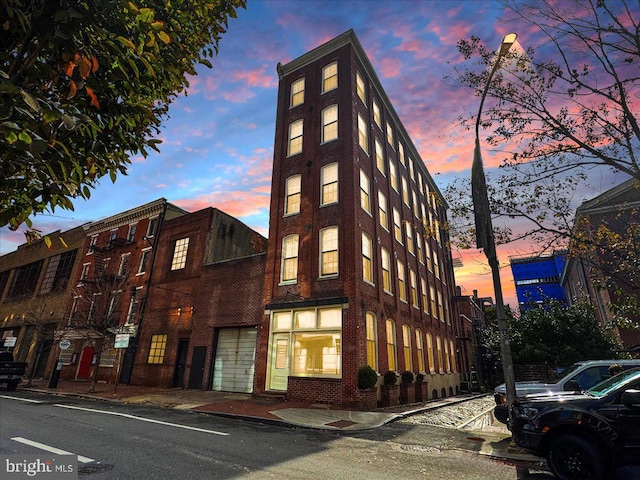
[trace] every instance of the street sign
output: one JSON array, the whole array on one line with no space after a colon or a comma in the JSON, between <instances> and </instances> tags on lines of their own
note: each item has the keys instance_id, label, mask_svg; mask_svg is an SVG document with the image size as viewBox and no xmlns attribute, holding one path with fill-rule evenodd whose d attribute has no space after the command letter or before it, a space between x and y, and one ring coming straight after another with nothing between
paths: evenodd
<instances>
[{"instance_id":1,"label":"street sign","mask_svg":"<svg viewBox=\"0 0 640 480\"><path fill-rule=\"evenodd\" d=\"M17 337L9 336L11 337L5 337L3 346L6 347L15 347L17 339Z\"/></svg>"},{"instance_id":2,"label":"street sign","mask_svg":"<svg viewBox=\"0 0 640 480\"><path fill-rule=\"evenodd\" d=\"M71 344L70 340L64 339L60 341L59 345L60 349L65 350L69 348L70 348Z\"/></svg>"},{"instance_id":3,"label":"street sign","mask_svg":"<svg viewBox=\"0 0 640 480\"><path fill-rule=\"evenodd\" d=\"M129 346L129 342L130 336L129 334L116 334L115 338L114 347L115 348L126 348Z\"/></svg>"}]
</instances>

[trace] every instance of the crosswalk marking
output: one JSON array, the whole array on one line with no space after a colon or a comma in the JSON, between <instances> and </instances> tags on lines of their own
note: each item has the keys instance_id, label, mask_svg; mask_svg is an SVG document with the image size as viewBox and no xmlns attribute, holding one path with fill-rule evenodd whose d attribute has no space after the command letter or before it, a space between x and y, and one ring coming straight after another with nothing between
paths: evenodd
<instances>
[{"instance_id":1,"label":"crosswalk marking","mask_svg":"<svg viewBox=\"0 0 640 480\"><path fill-rule=\"evenodd\" d=\"M76 455L74 453L59 449L55 447L20 437L14 437L10 439L30 446L56 454L61 455ZM77 455L78 461L82 463L90 463L96 461L90 458L79 455Z\"/></svg>"},{"instance_id":2,"label":"crosswalk marking","mask_svg":"<svg viewBox=\"0 0 640 480\"><path fill-rule=\"evenodd\" d=\"M109 415L113 415L136 420L168 426L190 430L224 436L228 436L229 433L222 432L184 425L178 424L140 417L124 413L79 407L68 405L56 404L53 406L64 408L84 411Z\"/></svg>"}]
</instances>

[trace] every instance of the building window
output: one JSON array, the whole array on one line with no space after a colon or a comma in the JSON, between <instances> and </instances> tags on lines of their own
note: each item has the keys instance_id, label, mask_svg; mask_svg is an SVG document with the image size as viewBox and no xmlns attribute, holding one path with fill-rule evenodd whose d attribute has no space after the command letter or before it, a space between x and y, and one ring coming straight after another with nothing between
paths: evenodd
<instances>
[{"instance_id":1,"label":"building window","mask_svg":"<svg viewBox=\"0 0 640 480\"><path fill-rule=\"evenodd\" d=\"M378 170L384 175L386 175L385 167L384 162L384 157L381 142L377 139L375 139L375 149L376 165Z\"/></svg>"},{"instance_id":2,"label":"building window","mask_svg":"<svg viewBox=\"0 0 640 480\"><path fill-rule=\"evenodd\" d=\"M89 249L88 247L87 255L93 254L95 250L95 248L97 244L98 239L98 235L93 235L90 240Z\"/></svg>"},{"instance_id":3,"label":"building window","mask_svg":"<svg viewBox=\"0 0 640 480\"><path fill-rule=\"evenodd\" d=\"M166 350L167 336L165 333L160 335L152 335L147 363L152 364L162 364L164 360L165 350Z\"/></svg>"},{"instance_id":4,"label":"building window","mask_svg":"<svg viewBox=\"0 0 640 480\"><path fill-rule=\"evenodd\" d=\"M410 269L410 280L411 298L411 302L413 307L415 308L419 308L418 300L417 285L417 279L415 271L412 269Z\"/></svg>"},{"instance_id":5,"label":"building window","mask_svg":"<svg viewBox=\"0 0 640 480\"><path fill-rule=\"evenodd\" d=\"M457 368L455 358L455 352L454 345L452 341L450 341L449 344L450 357L451 369L452 372L457 372Z\"/></svg>"},{"instance_id":6,"label":"building window","mask_svg":"<svg viewBox=\"0 0 640 480\"><path fill-rule=\"evenodd\" d=\"M406 167L405 153L403 144L402 143L398 143L398 149L399 159L402 164L402 165Z\"/></svg>"},{"instance_id":7,"label":"building window","mask_svg":"<svg viewBox=\"0 0 640 480\"><path fill-rule=\"evenodd\" d=\"M416 346L418 362L418 372L424 372L424 352L423 345L422 334L421 330L417 329L415 333Z\"/></svg>"},{"instance_id":8,"label":"building window","mask_svg":"<svg viewBox=\"0 0 640 480\"><path fill-rule=\"evenodd\" d=\"M338 163L332 163L322 167L321 172L321 205L326 205L338 202Z\"/></svg>"},{"instance_id":9,"label":"building window","mask_svg":"<svg viewBox=\"0 0 640 480\"><path fill-rule=\"evenodd\" d=\"M357 94L364 104L366 105L366 96L364 80L363 79L359 72L356 72L356 80Z\"/></svg>"},{"instance_id":10,"label":"building window","mask_svg":"<svg viewBox=\"0 0 640 480\"><path fill-rule=\"evenodd\" d=\"M425 279L421 277L421 291L422 307L424 312L428 314L428 306L427 291Z\"/></svg>"},{"instance_id":11,"label":"building window","mask_svg":"<svg viewBox=\"0 0 640 480\"><path fill-rule=\"evenodd\" d=\"M142 287L137 287L131 290L131 295L129 307L126 318L125 325L131 325L135 323L135 319L138 313L139 309L140 302L139 298L142 291Z\"/></svg>"},{"instance_id":12,"label":"building window","mask_svg":"<svg viewBox=\"0 0 640 480\"><path fill-rule=\"evenodd\" d=\"M175 242L174 251L171 266L171 270L176 270L185 268L186 263L189 241L189 237L180 239Z\"/></svg>"},{"instance_id":13,"label":"building window","mask_svg":"<svg viewBox=\"0 0 640 480\"><path fill-rule=\"evenodd\" d=\"M395 325L392 319L386 319L386 340L387 346L388 368L391 371L395 371L397 368L397 357L396 344Z\"/></svg>"},{"instance_id":14,"label":"building window","mask_svg":"<svg viewBox=\"0 0 640 480\"><path fill-rule=\"evenodd\" d=\"M409 165L410 177L415 183L414 161L413 163L413 161L410 157L409 160Z\"/></svg>"},{"instance_id":15,"label":"building window","mask_svg":"<svg viewBox=\"0 0 640 480\"><path fill-rule=\"evenodd\" d=\"M338 105L333 105L326 108L322 111L322 137L321 141L324 143L334 140L338 138Z\"/></svg>"},{"instance_id":16,"label":"building window","mask_svg":"<svg viewBox=\"0 0 640 480\"><path fill-rule=\"evenodd\" d=\"M393 211L394 233L394 237L398 242L402 244L402 238L401 223L400 214L398 210L394 207L393 206Z\"/></svg>"},{"instance_id":17,"label":"building window","mask_svg":"<svg viewBox=\"0 0 640 480\"><path fill-rule=\"evenodd\" d=\"M141 258L137 274L142 274L146 272L147 270L152 251L150 247L141 251Z\"/></svg>"},{"instance_id":18,"label":"building window","mask_svg":"<svg viewBox=\"0 0 640 480\"><path fill-rule=\"evenodd\" d=\"M368 153L368 132L367 125L364 119L361 114L358 114L358 139L360 147L366 152Z\"/></svg>"},{"instance_id":19,"label":"building window","mask_svg":"<svg viewBox=\"0 0 640 480\"><path fill-rule=\"evenodd\" d=\"M397 169L395 164L390 158L389 160L389 168L391 185L393 189L397 192L398 192L398 182Z\"/></svg>"},{"instance_id":20,"label":"building window","mask_svg":"<svg viewBox=\"0 0 640 480\"><path fill-rule=\"evenodd\" d=\"M65 289L68 283L76 256L77 250L74 250L50 257L45 274L40 287L39 294L44 295L53 292L59 292ZM0 295L2 294L2 290L0 290Z\"/></svg>"},{"instance_id":21,"label":"building window","mask_svg":"<svg viewBox=\"0 0 640 480\"><path fill-rule=\"evenodd\" d=\"M107 316L109 323L114 321L113 315L117 315L117 307L118 307L121 294L121 290L112 292L107 311Z\"/></svg>"},{"instance_id":22,"label":"building window","mask_svg":"<svg viewBox=\"0 0 640 480\"><path fill-rule=\"evenodd\" d=\"M405 233L406 237L407 247L410 253L415 255L414 249L413 234L413 230L411 225L409 222L405 222Z\"/></svg>"},{"instance_id":23,"label":"building window","mask_svg":"<svg viewBox=\"0 0 640 480\"><path fill-rule=\"evenodd\" d=\"M288 157L299 153L302 151L303 131L303 120L298 120L291 123L289 127Z\"/></svg>"},{"instance_id":24,"label":"building window","mask_svg":"<svg viewBox=\"0 0 640 480\"><path fill-rule=\"evenodd\" d=\"M285 215L291 215L296 214L300 212L301 184L301 175L295 175L290 177L286 181L285 211Z\"/></svg>"},{"instance_id":25,"label":"building window","mask_svg":"<svg viewBox=\"0 0 640 480\"><path fill-rule=\"evenodd\" d=\"M82 269L80 277L80 284L85 280L88 278L89 272L91 265L91 263L84 263L82 267Z\"/></svg>"},{"instance_id":26,"label":"building window","mask_svg":"<svg viewBox=\"0 0 640 480\"><path fill-rule=\"evenodd\" d=\"M299 236L297 235L289 235L283 239L282 256L282 263L281 282L294 283L297 281L298 253Z\"/></svg>"},{"instance_id":27,"label":"building window","mask_svg":"<svg viewBox=\"0 0 640 480\"><path fill-rule=\"evenodd\" d=\"M437 318L436 302L435 297L435 288L432 286L430 286L430 312L433 317Z\"/></svg>"},{"instance_id":28,"label":"building window","mask_svg":"<svg viewBox=\"0 0 640 480\"><path fill-rule=\"evenodd\" d=\"M388 251L383 247L381 249L381 259L383 282L383 288L386 293L392 293L392 289L390 263L390 256Z\"/></svg>"},{"instance_id":29,"label":"building window","mask_svg":"<svg viewBox=\"0 0 640 480\"><path fill-rule=\"evenodd\" d=\"M337 62L335 62L330 64L323 68L322 73L323 84L322 87L322 93L324 93L334 89L338 87L338 79Z\"/></svg>"},{"instance_id":30,"label":"building window","mask_svg":"<svg viewBox=\"0 0 640 480\"><path fill-rule=\"evenodd\" d=\"M392 147L393 148L394 147L393 136L393 130L390 124L387 121L386 127L386 131L387 141Z\"/></svg>"},{"instance_id":31,"label":"building window","mask_svg":"<svg viewBox=\"0 0 640 480\"><path fill-rule=\"evenodd\" d=\"M379 218L380 224L387 232L389 228L388 223L388 213L387 200L384 194L380 191L378 191L378 196Z\"/></svg>"},{"instance_id":32,"label":"building window","mask_svg":"<svg viewBox=\"0 0 640 480\"><path fill-rule=\"evenodd\" d=\"M433 342L432 335L429 333L426 334L427 344L427 352L429 368L429 372L431 373L435 373L434 355L433 346Z\"/></svg>"},{"instance_id":33,"label":"building window","mask_svg":"<svg viewBox=\"0 0 640 480\"><path fill-rule=\"evenodd\" d=\"M419 208L417 200L417 196L415 191L412 191L412 196L413 212L415 217L418 218L419 218Z\"/></svg>"},{"instance_id":34,"label":"building window","mask_svg":"<svg viewBox=\"0 0 640 480\"><path fill-rule=\"evenodd\" d=\"M444 312L443 299L442 292L438 290L438 301L439 317L440 319L444 324L445 320Z\"/></svg>"},{"instance_id":35,"label":"building window","mask_svg":"<svg viewBox=\"0 0 640 480\"><path fill-rule=\"evenodd\" d=\"M108 242L109 246L114 246L117 238L118 230L116 229L110 231L109 238Z\"/></svg>"},{"instance_id":36,"label":"building window","mask_svg":"<svg viewBox=\"0 0 640 480\"><path fill-rule=\"evenodd\" d=\"M15 269L13 278L6 299L9 300L15 300L32 296L35 292L36 284L42 268L43 260L39 260L19 267Z\"/></svg>"},{"instance_id":37,"label":"building window","mask_svg":"<svg viewBox=\"0 0 640 480\"><path fill-rule=\"evenodd\" d=\"M397 272L398 282L398 295L400 299L405 302L407 301L406 288L405 268L403 263L399 260L397 260L397 268L398 274Z\"/></svg>"},{"instance_id":38,"label":"building window","mask_svg":"<svg viewBox=\"0 0 640 480\"><path fill-rule=\"evenodd\" d=\"M432 258L432 252L429 240L425 239L426 258L427 260L427 267L429 271L433 271Z\"/></svg>"},{"instance_id":39,"label":"building window","mask_svg":"<svg viewBox=\"0 0 640 480\"><path fill-rule=\"evenodd\" d=\"M372 240L367 234L363 232L362 235L362 251L363 273L363 280L369 283L373 283L372 258Z\"/></svg>"},{"instance_id":40,"label":"building window","mask_svg":"<svg viewBox=\"0 0 640 480\"><path fill-rule=\"evenodd\" d=\"M323 276L338 275L338 227L329 227L320 231L320 275Z\"/></svg>"},{"instance_id":41,"label":"building window","mask_svg":"<svg viewBox=\"0 0 640 480\"><path fill-rule=\"evenodd\" d=\"M411 337L410 328L407 324L402 326L403 346L403 354L404 358L405 370L412 371L411 346Z\"/></svg>"},{"instance_id":42,"label":"building window","mask_svg":"<svg viewBox=\"0 0 640 480\"><path fill-rule=\"evenodd\" d=\"M131 224L130 226L129 224L129 229L127 235L127 242L130 243L134 241L136 231L137 227L137 224Z\"/></svg>"},{"instance_id":43,"label":"building window","mask_svg":"<svg viewBox=\"0 0 640 480\"><path fill-rule=\"evenodd\" d=\"M119 277L123 277L127 275L128 273L128 265L130 258L130 253L124 253L126 254L122 254L117 276Z\"/></svg>"},{"instance_id":44,"label":"building window","mask_svg":"<svg viewBox=\"0 0 640 480\"><path fill-rule=\"evenodd\" d=\"M367 353L367 364L373 369L377 371L378 370L377 351L377 320L375 315L371 312L366 312L366 331Z\"/></svg>"},{"instance_id":45,"label":"building window","mask_svg":"<svg viewBox=\"0 0 640 480\"><path fill-rule=\"evenodd\" d=\"M294 107L303 103L304 102L305 84L305 79L301 77L301 79L294 81L291 86L291 98L290 107Z\"/></svg>"},{"instance_id":46,"label":"building window","mask_svg":"<svg viewBox=\"0 0 640 480\"><path fill-rule=\"evenodd\" d=\"M443 356L442 345L440 336L436 336L436 351L438 363L438 370L440 373L444 373L444 367Z\"/></svg>"},{"instance_id":47,"label":"building window","mask_svg":"<svg viewBox=\"0 0 640 480\"><path fill-rule=\"evenodd\" d=\"M98 301L98 296L100 296L102 292L92 293L92 297L86 319L88 323L92 321L93 320L93 316L96 310ZM100 318L96 321L98 322L101 320Z\"/></svg>"},{"instance_id":48,"label":"building window","mask_svg":"<svg viewBox=\"0 0 640 480\"><path fill-rule=\"evenodd\" d=\"M424 264L424 259L422 243L423 243L422 237L419 232L416 232L416 245L417 255L418 259L421 264Z\"/></svg>"},{"instance_id":49,"label":"building window","mask_svg":"<svg viewBox=\"0 0 640 480\"><path fill-rule=\"evenodd\" d=\"M370 214L371 213L370 200L370 186L369 179L363 170L361 168L360 173L360 192L361 206L363 210Z\"/></svg>"},{"instance_id":50,"label":"building window","mask_svg":"<svg viewBox=\"0 0 640 480\"><path fill-rule=\"evenodd\" d=\"M154 217L149 219L149 222L147 230L147 234L146 236L150 238L154 236L156 232L158 224L158 217Z\"/></svg>"},{"instance_id":51,"label":"building window","mask_svg":"<svg viewBox=\"0 0 640 480\"><path fill-rule=\"evenodd\" d=\"M374 99L373 104L373 115L375 123L377 124L380 129L382 129L381 122L381 114L380 109L378 104Z\"/></svg>"},{"instance_id":52,"label":"building window","mask_svg":"<svg viewBox=\"0 0 640 480\"><path fill-rule=\"evenodd\" d=\"M408 184L406 179L403 175L402 180L402 195L405 205L410 206L409 203L409 195Z\"/></svg>"},{"instance_id":53,"label":"building window","mask_svg":"<svg viewBox=\"0 0 640 480\"><path fill-rule=\"evenodd\" d=\"M446 339L444 339L444 358L445 372L450 373L451 371L450 360L449 351L449 347Z\"/></svg>"}]
</instances>

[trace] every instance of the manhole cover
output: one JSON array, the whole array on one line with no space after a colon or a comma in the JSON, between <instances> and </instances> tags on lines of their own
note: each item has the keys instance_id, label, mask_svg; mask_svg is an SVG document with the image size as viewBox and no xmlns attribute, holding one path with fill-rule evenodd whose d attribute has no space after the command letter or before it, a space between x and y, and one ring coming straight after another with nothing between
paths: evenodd
<instances>
[{"instance_id":1,"label":"manhole cover","mask_svg":"<svg viewBox=\"0 0 640 480\"><path fill-rule=\"evenodd\" d=\"M439 448L419 445L403 445L402 444L401 449L413 452L428 453L440 453L441 451Z\"/></svg>"}]
</instances>

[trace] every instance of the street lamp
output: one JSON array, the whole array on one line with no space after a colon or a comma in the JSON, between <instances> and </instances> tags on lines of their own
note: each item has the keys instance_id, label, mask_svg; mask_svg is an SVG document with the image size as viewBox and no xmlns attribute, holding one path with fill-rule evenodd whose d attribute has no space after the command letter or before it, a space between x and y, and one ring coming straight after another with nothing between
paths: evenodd
<instances>
[{"instance_id":1,"label":"street lamp","mask_svg":"<svg viewBox=\"0 0 640 480\"><path fill-rule=\"evenodd\" d=\"M500 65L502 59L516 40L517 34L511 33L504 37L497 57L489 76L483 92L476 121L474 157L472 167L471 177L476 233L476 246L483 249L491 269L496 301L496 315L500 338L501 356L506 389L506 398L510 423L512 419L511 408L516 395L515 384L515 377L510 342L508 337L498 260L496 250L486 184L481 155L479 137L479 125L484 102L493 77Z\"/></svg>"}]
</instances>

